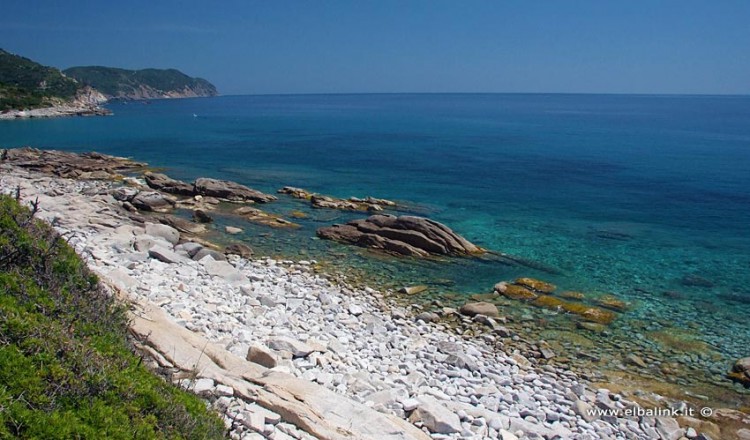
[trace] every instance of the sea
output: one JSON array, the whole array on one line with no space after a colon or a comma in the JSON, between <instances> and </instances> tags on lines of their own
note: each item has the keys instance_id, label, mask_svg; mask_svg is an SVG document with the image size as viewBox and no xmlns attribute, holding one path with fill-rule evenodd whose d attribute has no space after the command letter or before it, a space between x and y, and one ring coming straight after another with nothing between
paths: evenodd
<instances>
[{"instance_id":1,"label":"sea","mask_svg":"<svg viewBox=\"0 0 750 440\"><path fill-rule=\"evenodd\" d=\"M114 116L0 122L0 148L27 146L82 152L89 151L132 157L183 181L206 176L233 180L270 194L287 185L341 198L370 196L397 201L396 215L423 215L443 223L491 253L488 257L423 260L387 256L316 238L315 229L368 215L310 208L307 202L284 195L262 208L299 224L298 228L272 228L221 215L214 224L218 240L224 225L241 226L245 232L230 239L244 241L260 255L319 261L383 289L424 283L430 289L408 301L422 301L425 308L457 304L491 292L496 283L528 276L556 284L558 291L580 291L593 305L601 295L612 295L628 305L603 334L579 328L576 317L516 301L500 302L501 312L528 334L546 340L573 358L583 350L601 352L595 369L622 372L641 369L627 362L627 354L638 353L649 366L641 372L709 395L712 387L744 396L747 392L724 377L734 361L750 353L750 96L531 94L356 94L348 95L263 95L110 103Z\"/></svg>"}]
</instances>

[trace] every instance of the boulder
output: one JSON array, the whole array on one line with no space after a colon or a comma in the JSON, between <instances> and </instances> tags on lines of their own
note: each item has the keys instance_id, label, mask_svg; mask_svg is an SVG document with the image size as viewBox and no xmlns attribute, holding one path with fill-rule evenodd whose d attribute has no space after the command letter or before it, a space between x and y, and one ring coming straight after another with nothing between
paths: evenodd
<instances>
[{"instance_id":1,"label":"boulder","mask_svg":"<svg viewBox=\"0 0 750 440\"><path fill-rule=\"evenodd\" d=\"M494 304L486 302L471 302L463 305L460 309L460 313L469 316L482 315L490 317L499 317L499 312L498 308Z\"/></svg>"},{"instance_id":2,"label":"boulder","mask_svg":"<svg viewBox=\"0 0 750 440\"><path fill-rule=\"evenodd\" d=\"M129 201L131 204L140 210L158 212L167 212L173 209L176 205L176 201L170 197L155 191L141 191Z\"/></svg>"},{"instance_id":3,"label":"boulder","mask_svg":"<svg viewBox=\"0 0 750 440\"><path fill-rule=\"evenodd\" d=\"M213 218L205 211L201 209L197 209L193 211L193 218L195 222L200 223L209 223L213 222Z\"/></svg>"},{"instance_id":4,"label":"boulder","mask_svg":"<svg viewBox=\"0 0 750 440\"><path fill-rule=\"evenodd\" d=\"M674 418L668 417L656 417L656 430L660 435L663 440L678 440L685 435L685 430L680 427L678 423Z\"/></svg>"},{"instance_id":5,"label":"boulder","mask_svg":"<svg viewBox=\"0 0 750 440\"><path fill-rule=\"evenodd\" d=\"M437 322L440 320L440 316L437 314L433 312L422 312L415 316L415 320L421 320L425 322Z\"/></svg>"},{"instance_id":6,"label":"boulder","mask_svg":"<svg viewBox=\"0 0 750 440\"><path fill-rule=\"evenodd\" d=\"M461 346L453 342L447 341L442 341L437 344L438 350L448 356L445 362L458 368L474 371L478 370L479 368L478 364L470 357L466 354Z\"/></svg>"},{"instance_id":7,"label":"boulder","mask_svg":"<svg viewBox=\"0 0 750 440\"><path fill-rule=\"evenodd\" d=\"M730 379L734 380L740 383L746 387L750 388L750 357L746 357L738 360L733 365L732 369L728 375Z\"/></svg>"},{"instance_id":8,"label":"boulder","mask_svg":"<svg viewBox=\"0 0 750 440\"><path fill-rule=\"evenodd\" d=\"M233 266L229 263L225 261L216 261L211 258L207 258L201 261L206 269L207 273L210 275L220 277L227 281L237 283L246 281L245 276Z\"/></svg>"},{"instance_id":9,"label":"boulder","mask_svg":"<svg viewBox=\"0 0 750 440\"><path fill-rule=\"evenodd\" d=\"M226 261L225 255L215 250L203 247L197 251L193 254L191 258L196 261L201 261L204 257L209 256L216 261Z\"/></svg>"},{"instance_id":10,"label":"boulder","mask_svg":"<svg viewBox=\"0 0 750 440\"><path fill-rule=\"evenodd\" d=\"M199 178L194 182L195 193L205 196L215 197L232 201L251 201L261 203L266 203L276 200L276 196L268 195L235 182L208 178Z\"/></svg>"},{"instance_id":11,"label":"boulder","mask_svg":"<svg viewBox=\"0 0 750 440\"><path fill-rule=\"evenodd\" d=\"M121 186L111 191L112 196L119 201L129 201L133 199L140 191L136 188L125 186Z\"/></svg>"},{"instance_id":12,"label":"boulder","mask_svg":"<svg viewBox=\"0 0 750 440\"><path fill-rule=\"evenodd\" d=\"M240 228L231 226L225 226L225 232L229 234L234 235L242 233L244 231Z\"/></svg>"},{"instance_id":13,"label":"boulder","mask_svg":"<svg viewBox=\"0 0 750 440\"><path fill-rule=\"evenodd\" d=\"M192 242L186 242L174 247L176 251L179 247L186 252L191 258L195 255L201 250L204 249L204 246L198 243Z\"/></svg>"},{"instance_id":14,"label":"boulder","mask_svg":"<svg viewBox=\"0 0 750 440\"><path fill-rule=\"evenodd\" d=\"M184 258L169 249L157 245L148 250L149 256L163 262L168 263L176 263L182 260Z\"/></svg>"},{"instance_id":15,"label":"boulder","mask_svg":"<svg viewBox=\"0 0 750 440\"><path fill-rule=\"evenodd\" d=\"M157 245L168 249L172 248L172 244L168 242L162 238L158 237L154 237L146 235L142 235L135 238L133 247L136 251L141 252L146 252L153 247Z\"/></svg>"},{"instance_id":16,"label":"boulder","mask_svg":"<svg viewBox=\"0 0 750 440\"><path fill-rule=\"evenodd\" d=\"M224 250L225 255L237 255L243 258L247 259L252 257L253 253L252 249L248 246L244 244L240 243L235 243L228 245Z\"/></svg>"},{"instance_id":17,"label":"boulder","mask_svg":"<svg viewBox=\"0 0 750 440\"><path fill-rule=\"evenodd\" d=\"M451 230L445 225L423 217L409 216L374 215L364 219L359 219L351 221L343 225L339 224L318 229L316 233L319 237L364 247L378 249L391 253L408 256L425 257L432 255L447 255L464 256L480 254L484 251Z\"/></svg>"},{"instance_id":18,"label":"boulder","mask_svg":"<svg viewBox=\"0 0 750 440\"><path fill-rule=\"evenodd\" d=\"M246 360L263 366L267 368L274 368L279 364L280 358L266 347L260 344L254 343L249 348L246 356Z\"/></svg>"},{"instance_id":19,"label":"boulder","mask_svg":"<svg viewBox=\"0 0 750 440\"><path fill-rule=\"evenodd\" d=\"M162 238L173 245L175 245L179 242L180 236L180 232L168 225L150 223L146 223L145 228L145 234L154 237Z\"/></svg>"},{"instance_id":20,"label":"boulder","mask_svg":"<svg viewBox=\"0 0 750 440\"><path fill-rule=\"evenodd\" d=\"M314 351L324 351L323 347L318 347L312 344L308 344L288 337L280 336L273 337L268 340L268 347L277 351L286 351L292 353L292 356L296 358L305 357Z\"/></svg>"},{"instance_id":21,"label":"boulder","mask_svg":"<svg viewBox=\"0 0 750 440\"><path fill-rule=\"evenodd\" d=\"M419 405L412 413L408 419L413 423L420 423L431 432L437 434L449 434L462 432L462 426L459 417L453 412L447 408L438 400L430 396L424 395L417 398Z\"/></svg>"},{"instance_id":22,"label":"boulder","mask_svg":"<svg viewBox=\"0 0 750 440\"><path fill-rule=\"evenodd\" d=\"M146 172L144 175L145 181L150 188L172 194L191 196L194 194L194 188L191 184L170 178L164 174L158 173Z\"/></svg>"}]
</instances>

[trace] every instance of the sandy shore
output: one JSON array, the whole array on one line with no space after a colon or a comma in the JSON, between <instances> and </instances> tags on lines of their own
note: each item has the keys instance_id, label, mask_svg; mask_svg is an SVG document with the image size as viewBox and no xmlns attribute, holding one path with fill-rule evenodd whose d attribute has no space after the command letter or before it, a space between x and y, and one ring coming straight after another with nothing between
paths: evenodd
<instances>
[{"instance_id":1,"label":"sandy shore","mask_svg":"<svg viewBox=\"0 0 750 440\"><path fill-rule=\"evenodd\" d=\"M159 369L172 371L172 379L206 397L224 416L233 438L519 438L574 439L629 438L647 439L716 438L717 426L694 417L671 418L654 417L625 396L592 388L572 372L552 366L538 367L520 354L502 350L501 336L489 325L485 334L466 340L445 326L416 319L409 311L389 302L381 291L336 284L315 273L312 261L278 261L266 258L248 260L235 255L225 256L191 241L170 226L133 221L113 196L111 182L59 179L2 164L0 190L11 194L19 186L24 200L40 199L39 217L52 223L88 262L92 269L121 291L149 319L135 319L134 332ZM185 340L194 348L205 341L205 357L179 357L180 346L189 353ZM162 327L149 327L163 318ZM171 329L154 334L155 329Z\"/></svg>"}]
</instances>

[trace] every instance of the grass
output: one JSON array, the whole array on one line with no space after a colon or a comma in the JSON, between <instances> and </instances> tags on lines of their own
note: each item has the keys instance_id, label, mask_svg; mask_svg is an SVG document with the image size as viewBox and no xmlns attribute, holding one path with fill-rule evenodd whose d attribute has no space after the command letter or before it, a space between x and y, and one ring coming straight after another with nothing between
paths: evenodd
<instances>
[{"instance_id":1,"label":"grass","mask_svg":"<svg viewBox=\"0 0 750 440\"><path fill-rule=\"evenodd\" d=\"M0 438L81 439L153 439L172 438L196 439L225 438L225 428L219 417L210 411L202 400L168 383L145 368L133 351L127 337L127 317L125 308L107 293L65 240L48 225L33 218L33 210L23 207L12 197L0 195Z\"/></svg>"}]
</instances>

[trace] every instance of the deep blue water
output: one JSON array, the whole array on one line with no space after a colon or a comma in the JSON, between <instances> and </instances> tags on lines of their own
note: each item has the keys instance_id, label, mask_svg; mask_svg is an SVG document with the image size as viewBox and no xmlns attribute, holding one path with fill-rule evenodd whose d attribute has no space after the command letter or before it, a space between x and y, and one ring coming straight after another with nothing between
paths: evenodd
<instances>
[{"instance_id":1,"label":"deep blue water","mask_svg":"<svg viewBox=\"0 0 750 440\"><path fill-rule=\"evenodd\" d=\"M494 283L523 274L551 280L562 288L593 292L610 292L636 303L634 317L659 305L664 291L675 291L691 301L730 305L730 311L750 303L750 97L489 94L407 95L236 96L111 105L113 117L0 122L0 147L32 146L125 155L163 167L174 177L190 179L200 176L226 177L270 193L287 184L341 197L372 195L411 203L415 211L439 220L483 247L533 260L560 270L561 276L474 260L434 265L403 261L380 262L370 256L357 256L362 261L376 260L372 269L407 278L442 278L446 290L468 293L489 291ZM348 252L341 246L314 240L314 228L357 215L312 211L297 232L279 231L270 239L263 228L246 226L249 243L269 253L306 249L304 254L324 258L327 251ZM283 198L267 208L284 214L305 204ZM680 281L690 274L709 280L714 287L687 286ZM742 338L749 338L747 328L740 328Z\"/></svg>"}]
</instances>

